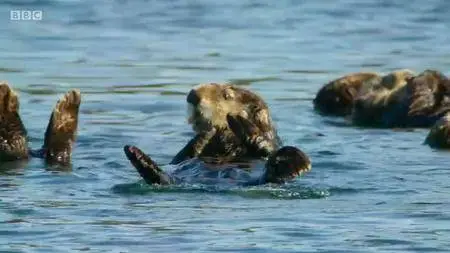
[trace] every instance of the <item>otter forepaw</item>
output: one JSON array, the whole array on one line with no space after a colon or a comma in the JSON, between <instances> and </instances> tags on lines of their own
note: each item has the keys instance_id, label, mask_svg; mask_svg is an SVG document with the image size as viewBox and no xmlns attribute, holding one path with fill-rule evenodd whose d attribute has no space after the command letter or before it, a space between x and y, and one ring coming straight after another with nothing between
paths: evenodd
<instances>
[{"instance_id":1,"label":"otter forepaw","mask_svg":"<svg viewBox=\"0 0 450 253\"><path fill-rule=\"evenodd\" d=\"M79 90L70 90L57 102L54 108L49 121L45 135L45 139L43 148L46 150L47 161L65 162L63 163L70 162L73 143L75 142L78 123L79 108L81 101L81 95Z\"/></svg>"},{"instance_id":2,"label":"otter forepaw","mask_svg":"<svg viewBox=\"0 0 450 253\"><path fill-rule=\"evenodd\" d=\"M124 150L125 154L132 164L137 170L140 175L145 181L148 184L157 184L166 185L171 183L170 177L162 170L159 167L152 159L141 150L134 146L125 145Z\"/></svg>"},{"instance_id":3,"label":"otter forepaw","mask_svg":"<svg viewBox=\"0 0 450 253\"><path fill-rule=\"evenodd\" d=\"M308 156L303 152L297 148L292 146L284 146L270 156L266 164L266 170L263 176L265 182L270 183L283 183L287 181L291 180L302 174L307 172L311 170L311 162Z\"/></svg>"},{"instance_id":4,"label":"otter forepaw","mask_svg":"<svg viewBox=\"0 0 450 253\"><path fill-rule=\"evenodd\" d=\"M248 148L262 156L268 156L273 150L272 141L267 137L263 131L262 131L254 124L247 119L239 115L233 116L229 114L227 116L227 121L230 128L233 132Z\"/></svg>"}]
</instances>

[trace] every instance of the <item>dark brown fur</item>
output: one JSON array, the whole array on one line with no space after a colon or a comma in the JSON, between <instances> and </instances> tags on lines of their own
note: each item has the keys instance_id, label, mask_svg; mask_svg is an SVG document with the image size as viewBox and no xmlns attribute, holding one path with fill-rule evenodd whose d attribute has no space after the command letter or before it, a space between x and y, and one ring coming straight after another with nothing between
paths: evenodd
<instances>
[{"instance_id":1,"label":"dark brown fur","mask_svg":"<svg viewBox=\"0 0 450 253\"><path fill-rule=\"evenodd\" d=\"M254 123L239 115L234 116L227 114L227 121L231 130L247 149L247 151L251 152L260 156L269 156L265 165L265 170L259 178L248 180L241 185L258 185L268 183L282 184L295 178L298 176L311 170L311 162L308 156L296 147L290 146L284 146L275 151L268 153L267 147L270 140L266 139L259 129ZM141 176L148 184L163 184L161 185L175 184L183 182L183 176L177 177L178 171L185 173L187 169L192 168L191 163L199 163L198 159L191 160L187 163L183 163L178 169L169 174L165 172L147 155L137 147L126 145L124 149L125 154ZM246 165L242 163L232 163L240 169L252 169ZM227 168L207 168L212 171L217 169L225 172ZM195 173L200 181L206 178L199 174ZM211 165L211 159L200 159ZM227 172L222 176L226 177ZM214 175L213 178L218 179ZM214 160L213 163L218 163ZM228 178L233 180L233 177Z\"/></svg>"},{"instance_id":2,"label":"dark brown fur","mask_svg":"<svg viewBox=\"0 0 450 253\"><path fill-rule=\"evenodd\" d=\"M23 124L19 114L19 100L17 95L9 86L5 81L0 86L0 159L2 162L28 159L30 155L38 156L45 159L47 163L52 164L56 163L61 164L69 164L71 160L72 147L76 135L78 116L78 110L80 103L80 92L73 90L67 93L56 105L52 113L45 135L45 141L41 150L37 151L33 151L29 150L27 140L27 132Z\"/></svg>"},{"instance_id":3,"label":"dark brown fur","mask_svg":"<svg viewBox=\"0 0 450 253\"><path fill-rule=\"evenodd\" d=\"M46 130L44 143L42 148L46 154L45 158L48 163L67 163L71 161L71 158L73 147L76 137L78 122L78 115L81 98L80 92L76 90L72 90L65 94L63 98L58 101L52 113Z\"/></svg>"},{"instance_id":4,"label":"dark brown fur","mask_svg":"<svg viewBox=\"0 0 450 253\"><path fill-rule=\"evenodd\" d=\"M221 163L243 158L261 158L261 154L254 153L230 130L227 120L227 115L239 115L253 123L260 131L259 133L269 140L266 144L266 148L271 152L276 150L281 143L272 121L268 107L261 97L250 91L233 85L212 83L208 84L203 84L195 88L188 94L187 101L192 110L189 121L192 125L196 135L174 158L171 163L178 163L184 160L195 157L203 157L214 158L217 162Z\"/></svg>"},{"instance_id":5,"label":"dark brown fur","mask_svg":"<svg viewBox=\"0 0 450 253\"><path fill-rule=\"evenodd\" d=\"M425 144L428 144L430 147L438 149L450 149L450 115L448 114L447 114L436 122L436 124L431 128L429 133L425 140Z\"/></svg>"},{"instance_id":6,"label":"dark brown fur","mask_svg":"<svg viewBox=\"0 0 450 253\"><path fill-rule=\"evenodd\" d=\"M354 104L352 115L353 122L359 125L382 125L386 113L389 113L390 108L394 105L399 103L404 98L402 90L406 85L408 80L413 77L414 73L412 71L405 69L398 70L383 76L381 82L371 87L357 97Z\"/></svg>"},{"instance_id":7,"label":"dark brown fur","mask_svg":"<svg viewBox=\"0 0 450 253\"><path fill-rule=\"evenodd\" d=\"M319 91L313 101L315 109L321 113L326 115L343 116L350 115L352 111L354 100L362 90L368 88L381 82L381 77L377 73L367 72L363 72L361 73L353 73L334 80L324 85Z\"/></svg>"},{"instance_id":8,"label":"dark brown fur","mask_svg":"<svg viewBox=\"0 0 450 253\"><path fill-rule=\"evenodd\" d=\"M28 157L28 144L26 135L27 133L19 115L19 101L16 93L12 90L5 81L0 84L0 161L11 161L19 159L23 159Z\"/></svg>"}]
</instances>

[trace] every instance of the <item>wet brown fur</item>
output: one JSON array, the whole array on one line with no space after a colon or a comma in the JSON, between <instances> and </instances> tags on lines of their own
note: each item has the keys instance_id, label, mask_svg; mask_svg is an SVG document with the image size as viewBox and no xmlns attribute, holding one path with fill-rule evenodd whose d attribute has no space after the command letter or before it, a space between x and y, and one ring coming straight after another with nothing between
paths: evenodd
<instances>
[{"instance_id":1,"label":"wet brown fur","mask_svg":"<svg viewBox=\"0 0 450 253\"><path fill-rule=\"evenodd\" d=\"M407 69L403 69L394 71L382 77L381 82L371 87L359 95L355 100L352 116L354 122L363 124L367 122L369 124L376 124L381 123L384 114L390 107L393 104L400 103L398 102L405 98L403 90L406 85L408 80L414 76L414 72Z\"/></svg>"},{"instance_id":2,"label":"wet brown fur","mask_svg":"<svg viewBox=\"0 0 450 253\"><path fill-rule=\"evenodd\" d=\"M0 162L28 159L30 154L45 158L46 162L51 164L56 163L66 164L70 163L73 143L76 135L78 116L78 111L81 96L79 92L74 90L68 92L56 105L52 113L45 135L45 141L42 149L36 152L29 150L27 140L27 132L23 124L19 114L19 100L17 95L6 82L1 82L0 88Z\"/></svg>"},{"instance_id":3,"label":"wet brown fur","mask_svg":"<svg viewBox=\"0 0 450 253\"><path fill-rule=\"evenodd\" d=\"M23 159L28 157L28 144L26 135L27 133L19 115L19 102L17 94L12 90L10 88L7 83L3 81L0 85L0 160L5 161L11 161L19 159Z\"/></svg>"},{"instance_id":4,"label":"wet brown fur","mask_svg":"<svg viewBox=\"0 0 450 253\"><path fill-rule=\"evenodd\" d=\"M78 116L81 99L81 93L77 90L71 90L64 95L57 103L51 115L45 134L44 143L42 148L46 154L45 158L48 163L66 163L70 162L74 143L75 142L78 124Z\"/></svg>"},{"instance_id":5,"label":"wet brown fur","mask_svg":"<svg viewBox=\"0 0 450 253\"><path fill-rule=\"evenodd\" d=\"M192 90L199 99L198 104L194 105L190 102L191 111L188 121L197 135L173 158L172 163L178 163L184 160L194 157L204 157L213 158L219 163L227 162L242 158L261 158L260 154L256 154L250 149L244 145L241 139L237 137L230 129L227 122L227 115L238 115L250 121L260 130L258 133L263 135L265 139L271 140L266 143L268 150L273 151L279 147L280 141L270 115L270 113L267 105L261 97L250 91L233 85L227 84L208 83L199 85Z\"/></svg>"},{"instance_id":6,"label":"wet brown fur","mask_svg":"<svg viewBox=\"0 0 450 253\"><path fill-rule=\"evenodd\" d=\"M331 81L323 86L319 91L313 101L315 109L321 113L328 115L343 116L350 115L353 107L354 101L358 95L362 90L367 89L381 82L381 76L376 73L370 72L363 72L359 73L352 73Z\"/></svg>"},{"instance_id":7,"label":"wet brown fur","mask_svg":"<svg viewBox=\"0 0 450 253\"><path fill-rule=\"evenodd\" d=\"M425 140L425 144L428 144L430 147L438 149L450 149L450 114L448 114L443 117L439 119L436 123L430 130Z\"/></svg>"},{"instance_id":8,"label":"wet brown fur","mask_svg":"<svg viewBox=\"0 0 450 253\"><path fill-rule=\"evenodd\" d=\"M405 79L397 85L387 88L375 89L361 97L356 101L353 115L353 121L358 124L391 127L428 127L432 125L450 109L450 82L441 72L433 70L426 70L416 76L407 74L400 77Z\"/></svg>"}]
</instances>

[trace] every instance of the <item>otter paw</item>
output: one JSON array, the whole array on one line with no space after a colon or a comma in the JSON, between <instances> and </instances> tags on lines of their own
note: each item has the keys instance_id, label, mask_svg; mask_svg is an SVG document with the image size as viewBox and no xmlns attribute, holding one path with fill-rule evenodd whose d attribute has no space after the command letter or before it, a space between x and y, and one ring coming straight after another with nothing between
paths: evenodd
<instances>
[{"instance_id":1,"label":"otter paw","mask_svg":"<svg viewBox=\"0 0 450 253\"><path fill-rule=\"evenodd\" d=\"M297 148L292 146L284 146L270 156L266 164L266 170L264 176L265 182L270 183L283 183L287 181L291 180L303 173L305 173L311 170L311 162L308 156L303 152Z\"/></svg>"},{"instance_id":2,"label":"otter paw","mask_svg":"<svg viewBox=\"0 0 450 253\"><path fill-rule=\"evenodd\" d=\"M64 95L56 104L51 115L47 128L43 147L46 151L47 161L53 161L66 163L70 161L71 157L73 142L75 142L78 123L79 108L81 101L81 93L77 90L71 90Z\"/></svg>"},{"instance_id":3,"label":"otter paw","mask_svg":"<svg viewBox=\"0 0 450 253\"><path fill-rule=\"evenodd\" d=\"M247 119L239 115L233 116L229 114L227 116L227 120L229 127L238 138L251 150L263 156L268 156L273 150L273 146L271 140L265 136L264 132L262 131L254 124Z\"/></svg>"},{"instance_id":4,"label":"otter paw","mask_svg":"<svg viewBox=\"0 0 450 253\"><path fill-rule=\"evenodd\" d=\"M148 184L157 184L166 185L171 183L170 177L163 171L162 171L154 161L140 149L134 146L125 145L124 148L124 152L128 159L137 170L140 175L145 181Z\"/></svg>"}]
</instances>

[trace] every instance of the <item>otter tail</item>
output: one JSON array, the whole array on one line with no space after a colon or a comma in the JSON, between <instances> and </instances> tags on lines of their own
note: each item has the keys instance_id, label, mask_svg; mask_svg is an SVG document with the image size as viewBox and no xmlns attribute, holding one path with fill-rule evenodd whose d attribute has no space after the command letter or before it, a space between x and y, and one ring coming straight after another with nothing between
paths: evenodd
<instances>
[{"instance_id":1,"label":"otter tail","mask_svg":"<svg viewBox=\"0 0 450 253\"><path fill-rule=\"evenodd\" d=\"M19 115L19 102L17 94L12 90L6 82L1 82L0 85L0 161L11 161L26 158L28 157L28 147L26 130Z\"/></svg>"},{"instance_id":2,"label":"otter tail","mask_svg":"<svg viewBox=\"0 0 450 253\"><path fill-rule=\"evenodd\" d=\"M154 184L167 185L173 183L173 181L171 177L161 169L159 167L153 160L137 147L133 146L125 145L124 150L125 154L135 168L136 168L138 172L147 184Z\"/></svg>"},{"instance_id":3,"label":"otter tail","mask_svg":"<svg viewBox=\"0 0 450 253\"><path fill-rule=\"evenodd\" d=\"M45 134L44 144L42 150L47 163L52 164L58 163L59 164L68 164L71 162L71 158L73 147L76 137L78 121L79 108L81 101L81 93L77 90L71 90L64 95L56 104L51 115Z\"/></svg>"}]
</instances>

